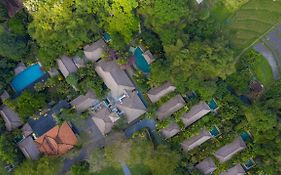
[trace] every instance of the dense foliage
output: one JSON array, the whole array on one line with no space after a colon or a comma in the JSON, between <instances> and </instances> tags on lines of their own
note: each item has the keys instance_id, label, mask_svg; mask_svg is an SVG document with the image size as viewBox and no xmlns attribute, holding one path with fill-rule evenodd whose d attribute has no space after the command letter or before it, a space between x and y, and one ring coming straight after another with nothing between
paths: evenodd
<instances>
[{"instance_id":1,"label":"dense foliage","mask_svg":"<svg viewBox=\"0 0 281 175\"><path fill-rule=\"evenodd\" d=\"M82 53L83 46L99 39L105 31L111 35L112 40L108 45L115 56L109 59L115 59L126 68L129 56L128 51L130 46L140 45L152 52L156 60L151 66L151 74L144 74L137 70L132 78L143 93L169 79L177 88L176 92L170 94L155 104L149 104L148 112L144 117L153 118L158 107L176 94L181 94L185 96L189 91L197 94L196 98L188 101L186 107L174 114L169 119L157 124L158 130L166 127L169 123L176 122L182 127L181 133L174 137L165 144L155 148L151 143L144 140L144 134L131 140L118 139L104 149L94 152L87 161L75 164L71 170L70 174L122 174L121 168L124 163L128 165L133 174L175 174L198 173L191 167L224 145L230 142L242 132L246 130L252 132L253 140L247 144L247 149L224 164L217 164L219 171L225 170L238 163L242 163L252 157L258 165L252 170L254 174L280 174L281 127L280 123L281 109L281 81L276 81L263 75L266 65L259 61L264 57L251 50L238 57L237 49L233 43L224 25L230 22L225 19L249 0L206 1L199 6L193 1L187 0L62 0L24 0L24 9L11 18L7 15L7 10L0 2L0 94L5 89L10 91L9 84L13 76L13 69L19 62L34 63L37 59L48 69L56 64L55 60L62 55L77 55ZM60 75L49 78L44 82L36 83L34 91L25 91L14 99L8 99L4 103L19 113L20 117L25 122L29 116L35 117L49 102L53 103L63 99L70 100L91 90L101 99L109 92L94 70L94 63L88 63L85 67L79 68L77 72L70 75L65 79ZM209 101L212 97L216 99L220 107L218 115L210 114L186 129L179 118L193 106L200 101ZM220 128L222 135L186 154L179 155L180 144L183 140L196 134L203 128L209 129L215 125ZM4 132L0 136L0 165L20 163L22 156L16 148L16 139L18 135L18 130L10 133ZM52 158L44 157L37 162L25 161L15 170L15 174L55 174L58 170L61 162ZM64 110L57 118L60 123L64 120L70 121L83 120L88 116L73 114L73 110ZM259 81L264 84L263 90L254 95L250 86L251 81ZM241 100L241 96L249 102Z\"/></svg>"}]
</instances>

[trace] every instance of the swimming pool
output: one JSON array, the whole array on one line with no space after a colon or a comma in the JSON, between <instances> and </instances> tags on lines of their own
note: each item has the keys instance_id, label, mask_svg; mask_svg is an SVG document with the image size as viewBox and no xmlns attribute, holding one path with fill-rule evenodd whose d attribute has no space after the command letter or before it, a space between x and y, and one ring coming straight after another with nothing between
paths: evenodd
<instances>
[{"instance_id":1,"label":"swimming pool","mask_svg":"<svg viewBox=\"0 0 281 175\"><path fill-rule=\"evenodd\" d=\"M145 59L143 55L143 51L138 47L137 47L134 52L134 55L136 59L135 62L136 67L145 73L151 72L150 71L150 66Z\"/></svg>"},{"instance_id":2,"label":"swimming pool","mask_svg":"<svg viewBox=\"0 0 281 175\"><path fill-rule=\"evenodd\" d=\"M33 64L33 65L29 67L14 77L14 78L11 83L12 88L14 89L16 93L18 93L22 91L30 86L34 83L42 78L46 75L46 72L43 71L40 65L41 64Z\"/></svg>"}]
</instances>

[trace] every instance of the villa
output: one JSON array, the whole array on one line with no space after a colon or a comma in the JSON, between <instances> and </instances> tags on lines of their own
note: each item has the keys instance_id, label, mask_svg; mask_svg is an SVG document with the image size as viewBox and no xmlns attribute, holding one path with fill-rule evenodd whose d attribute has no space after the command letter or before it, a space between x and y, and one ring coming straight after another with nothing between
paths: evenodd
<instances>
[{"instance_id":1,"label":"villa","mask_svg":"<svg viewBox=\"0 0 281 175\"><path fill-rule=\"evenodd\" d=\"M196 168L202 173L208 175L208 174L212 174L217 168L215 163L212 158L209 157L203 160L203 161L198 163L195 167Z\"/></svg>"},{"instance_id":2,"label":"villa","mask_svg":"<svg viewBox=\"0 0 281 175\"><path fill-rule=\"evenodd\" d=\"M199 134L192 137L186 140L181 143L182 149L186 152L187 152L202 144L212 138L212 137L211 133L205 130L202 130Z\"/></svg>"},{"instance_id":3,"label":"villa","mask_svg":"<svg viewBox=\"0 0 281 175\"><path fill-rule=\"evenodd\" d=\"M150 89L147 93L148 98L149 98L152 103L156 103L158 101L163 97L168 94L174 91L175 91L176 87L169 82L167 82L162 85L158 87Z\"/></svg>"},{"instance_id":4,"label":"villa","mask_svg":"<svg viewBox=\"0 0 281 175\"><path fill-rule=\"evenodd\" d=\"M185 127L189 126L195 122L200 119L211 111L211 110L207 103L203 102L200 102L200 103L192 107L188 113L184 114L184 115L181 119L185 126Z\"/></svg>"},{"instance_id":5,"label":"villa","mask_svg":"<svg viewBox=\"0 0 281 175\"><path fill-rule=\"evenodd\" d=\"M79 113L85 112L87 109L97 104L98 104L99 101L96 96L92 91L88 91L85 95L81 95L76 98L70 102L70 103L75 110Z\"/></svg>"},{"instance_id":6,"label":"villa","mask_svg":"<svg viewBox=\"0 0 281 175\"><path fill-rule=\"evenodd\" d=\"M238 153L247 147L246 144L242 138L242 137L238 136L240 137L237 138L231 143L224 146L214 153L214 156L221 162L219 163L223 163L231 159L234 155Z\"/></svg>"},{"instance_id":7,"label":"villa","mask_svg":"<svg viewBox=\"0 0 281 175\"><path fill-rule=\"evenodd\" d=\"M64 154L75 146L78 142L78 141L75 134L70 126L67 122L65 122L60 126L56 126L41 136L36 139L35 141L38 147L40 152L47 155L60 155Z\"/></svg>"},{"instance_id":8,"label":"villa","mask_svg":"<svg viewBox=\"0 0 281 175\"><path fill-rule=\"evenodd\" d=\"M106 42L102 39L99 40L90 45L86 45L84 48L84 52L86 59L91 60L89 61L95 62L100 59L103 54L104 54L106 46L107 46Z\"/></svg>"},{"instance_id":9,"label":"villa","mask_svg":"<svg viewBox=\"0 0 281 175\"><path fill-rule=\"evenodd\" d=\"M23 124L20 119L18 115L18 114L8 107L4 105L3 104L0 108L0 114L2 117L5 123L6 129L9 131L11 131L19 127Z\"/></svg>"},{"instance_id":10,"label":"villa","mask_svg":"<svg viewBox=\"0 0 281 175\"><path fill-rule=\"evenodd\" d=\"M224 172L219 175L243 175L247 173L245 171L241 164L238 164L233 167L229 169L225 172Z\"/></svg>"},{"instance_id":11,"label":"villa","mask_svg":"<svg viewBox=\"0 0 281 175\"><path fill-rule=\"evenodd\" d=\"M40 153L38 148L35 142L32 137L33 136L30 136L26 137L18 143L18 146L24 155L27 159L36 160L38 160L40 156Z\"/></svg>"},{"instance_id":12,"label":"villa","mask_svg":"<svg viewBox=\"0 0 281 175\"><path fill-rule=\"evenodd\" d=\"M131 123L135 121L141 116L145 113L146 113L146 106L145 106L140 98L137 93L139 92L135 91L132 92L127 90L126 97L121 102L117 104L117 108L121 110L125 114L128 123Z\"/></svg>"},{"instance_id":13,"label":"villa","mask_svg":"<svg viewBox=\"0 0 281 175\"><path fill-rule=\"evenodd\" d=\"M205 159L201 162L195 166L199 171L205 175L207 175L211 174L216 170L216 166L213 160L211 160L213 159L209 157Z\"/></svg>"},{"instance_id":14,"label":"villa","mask_svg":"<svg viewBox=\"0 0 281 175\"><path fill-rule=\"evenodd\" d=\"M167 126L167 127L160 130L161 135L166 139L172 138L174 136L180 132L180 127L175 123L173 123Z\"/></svg>"},{"instance_id":15,"label":"villa","mask_svg":"<svg viewBox=\"0 0 281 175\"><path fill-rule=\"evenodd\" d=\"M159 120L161 121L168 117L185 106L186 103L185 102L181 95L177 95L165 103L157 110L156 115L158 119Z\"/></svg>"},{"instance_id":16,"label":"villa","mask_svg":"<svg viewBox=\"0 0 281 175\"><path fill-rule=\"evenodd\" d=\"M59 59L57 59L57 63L60 71L63 75L65 78L69 75L76 72L78 69L74 63L72 58L69 57L65 55L63 56Z\"/></svg>"},{"instance_id":17,"label":"villa","mask_svg":"<svg viewBox=\"0 0 281 175\"><path fill-rule=\"evenodd\" d=\"M96 112L91 114L91 117L93 121L96 125L102 134L104 136L110 132L115 123L119 118L120 117L115 114L117 113L112 112L107 108L106 107L102 107L101 109Z\"/></svg>"},{"instance_id":18,"label":"villa","mask_svg":"<svg viewBox=\"0 0 281 175\"><path fill-rule=\"evenodd\" d=\"M126 93L126 90L131 91L132 91L136 88L135 87L132 82L128 76L120 67L115 61L108 61L100 60L97 64L96 68L95 69L97 73L103 80L103 81L107 87L111 90L111 94L114 98L118 98L122 96Z\"/></svg>"}]
</instances>

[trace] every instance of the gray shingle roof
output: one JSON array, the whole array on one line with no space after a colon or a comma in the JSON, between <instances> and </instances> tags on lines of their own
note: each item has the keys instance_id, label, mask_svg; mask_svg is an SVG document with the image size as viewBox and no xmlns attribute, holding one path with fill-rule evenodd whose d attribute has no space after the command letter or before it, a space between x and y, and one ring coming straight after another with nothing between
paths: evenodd
<instances>
[{"instance_id":1,"label":"gray shingle roof","mask_svg":"<svg viewBox=\"0 0 281 175\"><path fill-rule=\"evenodd\" d=\"M207 114L211 111L210 107L206 103L201 101L200 103L192 107L188 113L184 114L185 115L181 118L183 123L184 123L185 127L189 126L190 125L201 118Z\"/></svg>"},{"instance_id":2,"label":"gray shingle roof","mask_svg":"<svg viewBox=\"0 0 281 175\"><path fill-rule=\"evenodd\" d=\"M164 139L168 139L174 136L178 133L180 132L180 127L175 123L173 123L171 124L165 128L164 128L160 130L161 135L162 135L166 138Z\"/></svg>"},{"instance_id":3,"label":"gray shingle roof","mask_svg":"<svg viewBox=\"0 0 281 175\"><path fill-rule=\"evenodd\" d=\"M106 44L104 40L102 39L99 40L95 42L90 45L86 45L84 48L84 53L87 59L94 62L98 60L102 55L104 51L105 47L106 49Z\"/></svg>"},{"instance_id":4,"label":"gray shingle roof","mask_svg":"<svg viewBox=\"0 0 281 175\"><path fill-rule=\"evenodd\" d=\"M97 112L92 114L92 119L102 134L104 135L108 134L111 130L114 124L114 123L118 118L118 116L114 113L110 112L108 108L104 107L98 111Z\"/></svg>"},{"instance_id":5,"label":"gray shingle roof","mask_svg":"<svg viewBox=\"0 0 281 175\"><path fill-rule=\"evenodd\" d=\"M169 93L174 91L177 88L170 83L171 82L167 82L162 85L158 87L150 89L147 93L148 96L152 103L154 103L161 99L161 98Z\"/></svg>"},{"instance_id":6,"label":"gray shingle roof","mask_svg":"<svg viewBox=\"0 0 281 175\"><path fill-rule=\"evenodd\" d=\"M126 89L128 90L132 90L135 89L135 88L132 82L128 76L120 67L115 61L106 61L102 60L98 62L96 67L95 69L97 73L103 80L107 87L111 90L112 94L114 97L118 97L124 94Z\"/></svg>"},{"instance_id":7,"label":"gray shingle roof","mask_svg":"<svg viewBox=\"0 0 281 175\"><path fill-rule=\"evenodd\" d=\"M127 93L128 97L124 98L120 104L117 104L117 107L122 111L123 111L127 119L128 123L130 123L136 120L137 119L146 112L146 108L142 101L141 100L139 96L138 96L136 91L134 92L127 91Z\"/></svg>"},{"instance_id":8,"label":"gray shingle roof","mask_svg":"<svg viewBox=\"0 0 281 175\"><path fill-rule=\"evenodd\" d=\"M230 159L236 154L246 148L246 145L242 138L239 135L239 137L235 139L232 143L228 144L227 144L221 148L217 151L216 150L215 154L214 154L217 159L222 163Z\"/></svg>"},{"instance_id":9,"label":"gray shingle roof","mask_svg":"<svg viewBox=\"0 0 281 175\"><path fill-rule=\"evenodd\" d=\"M27 123L24 125L23 126L21 129L22 133L23 133L24 137L26 137L32 134L33 132L33 131L30 125L28 124L30 123Z\"/></svg>"},{"instance_id":10,"label":"gray shingle roof","mask_svg":"<svg viewBox=\"0 0 281 175\"><path fill-rule=\"evenodd\" d=\"M243 167L239 164L235 165L235 166L220 174L221 175L242 175L246 174L246 173Z\"/></svg>"},{"instance_id":11,"label":"gray shingle roof","mask_svg":"<svg viewBox=\"0 0 281 175\"><path fill-rule=\"evenodd\" d=\"M202 130L198 135L192 136L194 137L189 138L181 143L181 145L184 151L189 151L202 144L211 138L212 138L211 134L209 134L211 133L205 130Z\"/></svg>"},{"instance_id":12,"label":"gray shingle roof","mask_svg":"<svg viewBox=\"0 0 281 175\"><path fill-rule=\"evenodd\" d=\"M22 151L26 158L33 160L37 160L39 158L40 154L39 149L38 149L36 144L32 138L31 136L28 136L18 143L18 145L21 151Z\"/></svg>"},{"instance_id":13,"label":"gray shingle roof","mask_svg":"<svg viewBox=\"0 0 281 175\"><path fill-rule=\"evenodd\" d=\"M73 73L74 73L78 70L72 59L72 58L69 57L65 55L64 55L59 59L57 59L57 62L59 69L65 78L66 77L70 74Z\"/></svg>"},{"instance_id":14,"label":"gray shingle roof","mask_svg":"<svg viewBox=\"0 0 281 175\"><path fill-rule=\"evenodd\" d=\"M204 174L206 174L204 175L210 174L216 170L216 166L213 160L211 160L213 159L209 157L205 159L201 162L195 166L196 168Z\"/></svg>"},{"instance_id":15,"label":"gray shingle roof","mask_svg":"<svg viewBox=\"0 0 281 175\"><path fill-rule=\"evenodd\" d=\"M2 105L0 109L0 114L4 120L5 121L5 125L7 130L10 131L16 128L17 128L22 125L22 123L18 115L18 114L8 107L4 105Z\"/></svg>"},{"instance_id":16,"label":"gray shingle roof","mask_svg":"<svg viewBox=\"0 0 281 175\"><path fill-rule=\"evenodd\" d=\"M25 64L21 62L20 62L14 70L15 75L19 74L20 73L26 69L27 68Z\"/></svg>"},{"instance_id":17,"label":"gray shingle roof","mask_svg":"<svg viewBox=\"0 0 281 175\"><path fill-rule=\"evenodd\" d=\"M9 93L5 90L4 91L1 95L0 98L2 101L3 102L4 101L10 97Z\"/></svg>"},{"instance_id":18,"label":"gray shingle roof","mask_svg":"<svg viewBox=\"0 0 281 175\"><path fill-rule=\"evenodd\" d=\"M177 95L162 105L157 111L156 115L159 120L163 120L177 111L184 107L185 103L184 99L180 96L182 95Z\"/></svg>"},{"instance_id":19,"label":"gray shingle roof","mask_svg":"<svg viewBox=\"0 0 281 175\"><path fill-rule=\"evenodd\" d=\"M80 112L84 112L85 111L89 108L97 104L98 102L98 100L96 96L92 91L88 91L87 94L83 95L81 95L76 98L72 101L70 103L76 110L76 111L80 113Z\"/></svg>"}]
</instances>

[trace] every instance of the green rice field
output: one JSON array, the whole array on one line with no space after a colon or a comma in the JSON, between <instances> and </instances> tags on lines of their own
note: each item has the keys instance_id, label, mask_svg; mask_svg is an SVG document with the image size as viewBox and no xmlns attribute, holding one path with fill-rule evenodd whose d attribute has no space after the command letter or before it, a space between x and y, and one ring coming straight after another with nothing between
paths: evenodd
<instances>
[{"instance_id":1,"label":"green rice field","mask_svg":"<svg viewBox=\"0 0 281 175\"><path fill-rule=\"evenodd\" d=\"M242 6L229 17L227 21L226 28L225 28L231 39L238 51L249 48L256 42L268 33L275 26L281 22L281 0L250 0Z\"/></svg>"}]
</instances>

